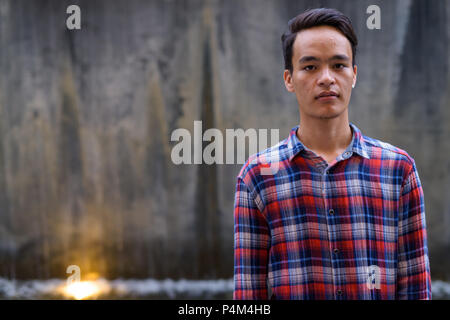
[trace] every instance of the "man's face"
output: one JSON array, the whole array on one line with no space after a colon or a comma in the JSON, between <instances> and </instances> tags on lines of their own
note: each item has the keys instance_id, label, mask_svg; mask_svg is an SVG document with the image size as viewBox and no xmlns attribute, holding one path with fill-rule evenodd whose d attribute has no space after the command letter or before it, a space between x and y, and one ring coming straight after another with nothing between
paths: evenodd
<instances>
[{"instance_id":1,"label":"man's face","mask_svg":"<svg viewBox=\"0 0 450 320\"><path fill-rule=\"evenodd\" d=\"M293 69L292 74L286 69L284 73L284 79L287 90L295 93L299 104L301 117L310 117L324 119L332 119L344 114L347 110L351 95L352 86L356 81L357 68L352 66L352 49L349 40L335 28L327 26L320 26L300 31L297 35L293 47L293 55L292 59Z\"/></svg>"}]
</instances>

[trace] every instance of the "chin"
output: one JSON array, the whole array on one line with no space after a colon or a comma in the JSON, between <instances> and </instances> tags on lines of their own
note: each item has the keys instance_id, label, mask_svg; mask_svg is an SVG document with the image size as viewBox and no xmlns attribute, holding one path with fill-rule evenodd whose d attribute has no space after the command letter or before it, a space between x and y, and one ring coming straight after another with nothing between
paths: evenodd
<instances>
[{"instance_id":1,"label":"chin","mask_svg":"<svg viewBox=\"0 0 450 320\"><path fill-rule=\"evenodd\" d=\"M339 117L339 115L321 115L323 116L319 116L318 118L324 120L329 120L334 119Z\"/></svg>"},{"instance_id":2,"label":"chin","mask_svg":"<svg viewBox=\"0 0 450 320\"><path fill-rule=\"evenodd\" d=\"M344 113L346 109L344 108L331 108L333 109L325 110L325 112L321 112L316 114L315 115L316 118L325 119L332 119L340 117Z\"/></svg>"}]
</instances>

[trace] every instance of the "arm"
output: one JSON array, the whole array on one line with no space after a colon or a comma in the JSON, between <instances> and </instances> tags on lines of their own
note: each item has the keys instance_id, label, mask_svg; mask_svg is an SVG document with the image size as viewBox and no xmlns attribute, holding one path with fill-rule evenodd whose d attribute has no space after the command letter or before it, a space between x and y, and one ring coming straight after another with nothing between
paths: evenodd
<instances>
[{"instance_id":1,"label":"arm","mask_svg":"<svg viewBox=\"0 0 450 320\"><path fill-rule=\"evenodd\" d=\"M239 176L236 188L234 212L234 283L235 285L233 299L268 299L268 293L266 281L267 275L268 254L270 245L270 233L268 225L264 217L258 208L253 196L244 181Z\"/></svg>"},{"instance_id":2,"label":"arm","mask_svg":"<svg viewBox=\"0 0 450 320\"><path fill-rule=\"evenodd\" d=\"M398 299L405 300L427 300L431 299L431 284L430 269L428 257L427 237L425 215L424 196L417 170L414 163L403 184L400 205L398 220L398 260L397 289Z\"/></svg>"}]
</instances>

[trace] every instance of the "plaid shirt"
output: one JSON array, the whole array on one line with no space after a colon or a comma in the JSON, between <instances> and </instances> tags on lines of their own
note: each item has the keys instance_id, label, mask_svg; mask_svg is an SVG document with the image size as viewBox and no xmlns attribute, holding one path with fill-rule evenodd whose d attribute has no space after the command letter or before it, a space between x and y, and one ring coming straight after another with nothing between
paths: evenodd
<instances>
[{"instance_id":1,"label":"plaid shirt","mask_svg":"<svg viewBox=\"0 0 450 320\"><path fill-rule=\"evenodd\" d=\"M386 143L364 136L354 124L350 123L353 134L352 141L347 149L330 164L303 145L296 136L298 126L292 129L288 138L273 147L250 157L241 170L237 178L234 213L234 299L268 299L270 290L272 299L431 299L431 282L428 253L423 192L414 160L405 151ZM273 174L261 173L269 167L270 162L270 168L276 168Z\"/></svg>"}]
</instances>

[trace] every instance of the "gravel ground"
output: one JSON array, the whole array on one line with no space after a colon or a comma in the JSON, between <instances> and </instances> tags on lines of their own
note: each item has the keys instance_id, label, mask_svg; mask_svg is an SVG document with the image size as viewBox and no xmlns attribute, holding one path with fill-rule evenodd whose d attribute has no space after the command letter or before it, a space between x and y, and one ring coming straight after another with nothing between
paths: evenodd
<instances>
[{"instance_id":1,"label":"gravel ground","mask_svg":"<svg viewBox=\"0 0 450 320\"><path fill-rule=\"evenodd\" d=\"M95 282L99 287L103 288L102 292L91 298L98 299L199 299L217 299L232 300L233 279L219 280L205 280L201 281L187 280L156 280L152 279L134 280L121 280L121 279L109 281L100 279ZM71 299L63 293L62 289L67 281L56 279L48 280L15 281L0 278L0 299ZM432 281L433 300L450 300L450 282L446 282L439 280Z\"/></svg>"}]
</instances>

